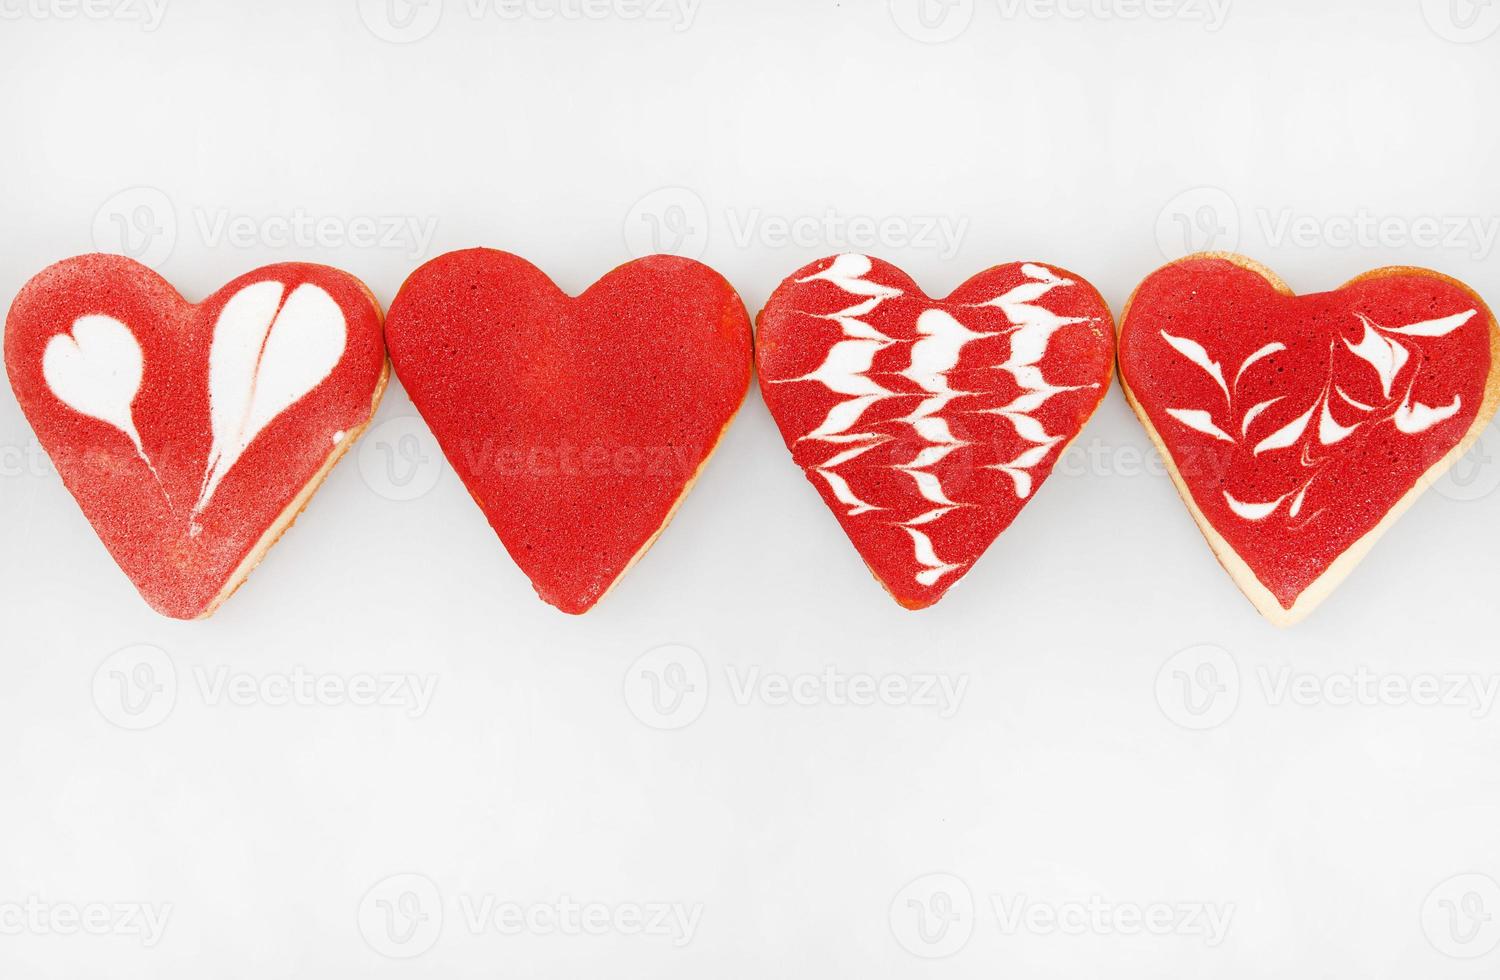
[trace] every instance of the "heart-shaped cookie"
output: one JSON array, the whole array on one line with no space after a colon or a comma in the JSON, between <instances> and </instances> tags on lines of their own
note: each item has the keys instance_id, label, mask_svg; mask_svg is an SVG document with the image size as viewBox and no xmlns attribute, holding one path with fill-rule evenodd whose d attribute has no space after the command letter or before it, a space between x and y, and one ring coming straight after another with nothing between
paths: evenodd
<instances>
[{"instance_id":1,"label":"heart-shaped cookie","mask_svg":"<svg viewBox=\"0 0 1500 980\"><path fill-rule=\"evenodd\" d=\"M795 460L823 497L876 577L902 606L916 610L937 602L1018 515L1100 403L1110 383L1115 356L1112 313L1096 289L1070 272L1032 262L996 266L971 278L945 299L931 299L896 266L856 253L816 261L782 282L758 318L757 361L763 395Z\"/></svg>"},{"instance_id":2,"label":"heart-shaped cookie","mask_svg":"<svg viewBox=\"0 0 1500 980\"><path fill-rule=\"evenodd\" d=\"M202 618L212 613L240 584L302 510L335 463L369 423L387 380L379 306L359 280L330 267L293 263L268 266L243 276L194 306L149 268L119 255L86 255L54 264L27 283L8 312L4 358L13 389L46 452L110 553L155 610L178 619Z\"/></svg>"},{"instance_id":3,"label":"heart-shaped cookie","mask_svg":"<svg viewBox=\"0 0 1500 980\"><path fill-rule=\"evenodd\" d=\"M1368 273L1331 292L1298 297L1270 271L1238 255L1200 254L1166 265L1139 285L1122 318L1118 357L1126 394L1167 462L1176 485L1220 561L1261 612L1282 626L1300 620L1328 595L1408 506L1469 447L1500 405L1500 336L1492 312L1470 288L1441 274L1414 268L1387 268Z\"/></svg>"},{"instance_id":4,"label":"heart-shaped cookie","mask_svg":"<svg viewBox=\"0 0 1500 980\"><path fill-rule=\"evenodd\" d=\"M617 268L576 298L563 293L541 270L515 255L489 249L473 249L441 255L412 273L388 311L387 341L395 370L450 461L507 549L544 600L570 614L586 612L642 556L670 519L731 422L749 386L752 336L744 306L729 283L704 264L668 256L647 257Z\"/></svg>"}]
</instances>

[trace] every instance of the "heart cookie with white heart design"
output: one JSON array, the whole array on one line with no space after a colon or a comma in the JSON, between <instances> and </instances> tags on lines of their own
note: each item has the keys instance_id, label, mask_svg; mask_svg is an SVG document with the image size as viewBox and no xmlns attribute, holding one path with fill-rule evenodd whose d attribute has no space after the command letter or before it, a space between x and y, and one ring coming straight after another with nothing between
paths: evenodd
<instances>
[{"instance_id":1,"label":"heart cookie with white heart design","mask_svg":"<svg viewBox=\"0 0 1500 980\"><path fill-rule=\"evenodd\" d=\"M1417 268L1387 268L1368 273L1331 292L1299 297L1270 271L1239 255L1201 253L1167 265L1141 283L1122 316L1119 351L1122 386L1168 465L1177 487L1216 555L1258 609L1279 625L1297 622L1327 596L1404 511L1469 448L1500 405L1500 336L1493 314L1474 291L1452 278Z\"/></svg>"},{"instance_id":2,"label":"heart cookie with white heart design","mask_svg":"<svg viewBox=\"0 0 1500 980\"><path fill-rule=\"evenodd\" d=\"M901 605L916 610L936 603L1019 514L1098 406L1109 386L1114 362L1114 322L1108 306L1094 287L1073 273L1037 263L1003 264L976 275L943 300L929 298L901 269L865 255L848 254L822 259L794 273L777 288L758 318L757 359L762 393L792 453L875 576Z\"/></svg>"},{"instance_id":3,"label":"heart cookie with white heart design","mask_svg":"<svg viewBox=\"0 0 1500 980\"><path fill-rule=\"evenodd\" d=\"M588 611L652 545L690 489L745 398L751 373L751 329L743 304L728 281L700 262L656 255L619 266L576 298L563 293L541 270L515 255L483 248L447 253L418 268L403 284L388 313L387 342L396 372L448 458L506 548L543 600L570 614Z\"/></svg>"},{"instance_id":4,"label":"heart cookie with white heart design","mask_svg":"<svg viewBox=\"0 0 1500 980\"><path fill-rule=\"evenodd\" d=\"M111 554L153 609L176 619L206 618L239 586L306 505L331 468L368 425L388 379L379 306L356 278L326 266L296 263L267 266L238 278L200 304L190 304L152 269L124 257L96 254L58 262L27 282L10 308L5 327L5 362L13 389L44 450Z\"/></svg>"}]
</instances>

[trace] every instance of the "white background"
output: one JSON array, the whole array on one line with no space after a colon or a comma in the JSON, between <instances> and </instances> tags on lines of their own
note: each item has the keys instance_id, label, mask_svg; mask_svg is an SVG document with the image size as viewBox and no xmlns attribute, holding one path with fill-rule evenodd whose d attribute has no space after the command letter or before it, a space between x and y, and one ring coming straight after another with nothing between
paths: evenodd
<instances>
[{"instance_id":1,"label":"white background","mask_svg":"<svg viewBox=\"0 0 1500 980\"><path fill-rule=\"evenodd\" d=\"M568 618L536 600L394 385L373 429L239 594L208 623L176 624L151 614L107 556L45 460L11 395L0 401L0 976L145 977L1494 977L1500 965L1500 716L1493 608L1500 585L1500 444L1492 431L1462 472L1420 503L1314 618L1289 633L1265 625L1217 567L1116 390L1037 500L936 610L905 613L871 579L752 395L707 472L653 552L586 618ZM894 259L938 295L987 265L1022 258L1062 264L1091 278L1115 306L1169 254L1236 245L1308 292L1395 262L1438 267L1498 300L1500 6L1433 0L1235 0L1227 11L1184 0L933 0L925 28L907 0L701 0L688 11L615 0L547 0L475 14L466 0L219 3L147 0L0 0L0 295L56 259L101 248L147 259L194 299L264 262L320 260L361 275L387 303L408 271L442 250L485 244L525 254L574 292L634 253L662 247L702 256L736 283L753 313L784 274L851 246ZM962 690L946 708L894 690L873 706L843 704L824 673ZM433 684L431 704L364 705L330 687L376 676ZM113 920L67 936L68 916L98 905L147 904L168 920L160 937ZM567 897L626 923L580 935L537 916ZM662 903L700 913L694 929L630 934L629 915ZM314 703L279 703L299 671L326 685ZM774 680L808 674L807 704L778 704ZM527 927L470 918L508 902L533 914ZM1046 923L1091 902L1115 917ZM1229 917L1227 935L1209 934L1194 908ZM1165 902L1160 936L1130 926ZM877 242L847 231L886 218ZM651 679L688 695L653 702ZM1459 703L1426 704L1429 682Z\"/></svg>"}]
</instances>

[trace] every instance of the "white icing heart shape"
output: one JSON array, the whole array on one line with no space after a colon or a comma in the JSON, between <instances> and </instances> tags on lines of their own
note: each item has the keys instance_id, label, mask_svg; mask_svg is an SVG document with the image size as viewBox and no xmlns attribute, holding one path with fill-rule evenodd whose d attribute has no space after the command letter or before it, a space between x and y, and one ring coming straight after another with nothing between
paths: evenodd
<instances>
[{"instance_id":1,"label":"white icing heart shape","mask_svg":"<svg viewBox=\"0 0 1500 980\"><path fill-rule=\"evenodd\" d=\"M329 294L313 284L300 285L287 296L285 284L268 280L244 288L230 299L217 320L210 354L209 387L213 442L203 488L194 510L201 513L224 478L258 434L279 415L325 380L341 360L347 340L344 316Z\"/></svg>"},{"instance_id":2,"label":"white icing heart shape","mask_svg":"<svg viewBox=\"0 0 1500 980\"><path fill-rule=\"evenodd\" d=\"M122 256L86 255L58 263L28 281L11 308L5 327L5 361L13 389L57 470L113 557L155 609L174 618L200 618L216 610L298 515L332 467L369 423L388 377L381 310L364 284L337 269L304 263L282 263L245 274L200 304L190 304L152 270Z\"/></svg>"}]
</instances>

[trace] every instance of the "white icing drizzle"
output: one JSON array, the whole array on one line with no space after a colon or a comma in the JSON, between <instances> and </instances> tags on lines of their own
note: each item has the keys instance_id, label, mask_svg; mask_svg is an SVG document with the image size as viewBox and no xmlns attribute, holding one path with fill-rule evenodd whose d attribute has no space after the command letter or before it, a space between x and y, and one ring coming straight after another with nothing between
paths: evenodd
<instances>
[{"instance_id":1,"label":"white icing drizzle","mask_svg":"<svg viewBox=\"0 0 1500 980\"><path fill-rule=\"evenodd\" d=\"M1252 456L1300 446L1300 463L1315 472L1295 490L1268 502L1242 502L1223 490L1224 499L1232 512L1246 521L1264 521L1290 498L1289 517L1299 517L1309 490L1330 456L1313 457L1313 445L1334 446L1346 440L1361 427L1389 421L1403 434L1417 435L1455 416L1462 409L1462 398L1457 393L1447 405L1429 406L1411 399L1420 368L1413 370L1400 400L1395 399L1396 382L1411 359L1411 352L1397 337L1443 337L1474 319L1478 311L1473 309L1456 314L1395 327L1383 326L1362 313L1353 314L1363 329L1358 341L1341 338L1344 347L1374 371L1385 400L1384 405L1370 405L1351 397L1335 379L1336 340L1330 348L1325 384L1307 410L1253 444ZM1232 385L1225 385L1221 366L1199 342L1158 331L1170 347L1209 376L1227 396L1232 417L1235 408L1238 385L1249 368L1270 356L1288 349L1280 341L1267 344L1246 358L1235 373ZM1215 419L1211 411L1198 408L1166 408L1166 414L1184 426L1218 440L1238 443ZM1287 396L1277 396L1249 407L1237 428L1241 438L1249 438L1251 426L1262 414ZM1346 406L1363 416L1347 425L1333 413L1333 394ZM1316 439L1303 440L1317 415Z\"/></svg>"},{"instance_id":2,"label":"white icing drizzle","mask_svg":"<svg viewBox=\"0 0 1500 980\"><path fill-rule=\"evenodd\" d=\"M1223 392L1227 400L1231 398L1229 388L1225 381L1221 365L1210 358L1205 348L1191 339L1174 336L1163 330L1159 332L1163 339L1180 354L1201 369L1215 381ZM1248 361L1236 375L1236 381L1243 372L1243 367L1248 365Z\"/></svg>"},{"instance_id":3,"label":"white icing drizzle","mask_svg":"<svg viewBox=\"0 0 1500 980\"><path fill-rule=\"evenodd\" d=\"M1234 438L1220 429L1216 425L1210 412L1197 409L1167 409L1167 414L1190 428L1220 440L1234 443Z\"/></svg>"},{"instance_id":4,"label":"white icing drizzle","mask_svg":"<svg viewBox=\"0 0 1500 980\"><path fill-rule=\"evenodd\" d=\"M1297 444L1308 425L1317 406L1315 402L1305 413L1263 439L1253 447L1253 455L1259 455L1267 452L1286 448Z\"/></svg>"},{"instance_id":5,"label":"white icing drizzle","mask_svg":"<svg viewBox=\"0 0 1500 980\"><path fill-rule=\"evenodd\" d=\"M1404 346L1382 335L1369 319L1360 314L1356 314L1364 325L1364 333L1359 343L1355 344L1345 339L1344 343L1352 353L1369 363L1380 379L1383 395L1387 398L1391 396L1394 380L1408 359L1409 353Z\"/></svg>"},{"instance_id":6,"label":"white icing drizzle","mask_svg":"<svg viewBox=\"0 0 1500 980\"><path fill-rule=\"evenodd\" d=\"M1334 388L1335 392L1350 406L1364 412L1371 412L1375 410L1375 406L1369 405L1354 399L1345 392L1342 387L1335 385Z\"/></svg>"},{"instance_id":7,"label":"white icing drizzle","mask_svg":"<svg viewBox=\"0 0 1500 980\"><path fill-rule=\"evenodd\" d=\"M1264 358L1287 349L1284 343L1278 342L1273 342L1265 345L1249 356L1241 365L1235 374L1234 383L1236 388L1247 369Z\"/></svg>"},{"instance_id":8,"label":"white icing drizzle","mask_svg":"<svg viewBox=\"0 0 1500 980\"><path fill-rule=\"evenodd\" d=\"M836 470L893 437L856 429L869 407L890 397L910 397L909 393L892 391L870 376L876 355L898 342L862 319L885 302L905 295L901 289L868 280L873 263L866 255L847 254L836 257L828 267L797 282L827 281L860 300L833 314L815 314L838 324L844 338L833 344L821 365L806 375L772 383L816 382L844 398L831 408L821 424L800 438L845 446L813 467L851 518L883 509L860 498ZM898 523L912 538L917 584L929 587L965 566L938 557L931 538L920 529L969 504L954 500L934 468L954 452L971 444L955 435L941 414L954 399L973 393L952 387L949 375L960 363L965 346L1000 334L973 330L946 309L930 308L920 312L907 366L896 372L928 395L904 419L921 442L911 459L892 467L912 479L917 495L930 506L919 515ZM1042 424L1030 415L1058 393L1079 389L1047 383L1039 366L1054 332L1085 319L1058 316L1036 302L1051 291L1075 284L1040 265L1026 264L1021 271L1030 280L974 307L997 307L1009 320L1010 353L1005 363L993 366L1010 374L1023 391L1006 406L976 410L1005 416L1021 439L1032 444L1011 461L990 466L1011 476L1018 498L1028 498L1035 484L1030 469L1042 464L1062 437L1048 434Z\"/></svg>"},{"instance_id":9,"label":"white icing drizzle","mask_svg":"<svg viewBox=\"0 0 1500 980\"><path fill-rule=\"evenodd\" d=\"M847 253L837 256L827 269L800 279L799 283L825 280L854 295L872 297L878 301L898 297L903 294L901 290L871 281L865 278L873 268L873 260L868 256L856 253Z\"/></svg>"},{"instance_id":10,"label":"white icing drizzle","mask_svg":"<svg viewBox=\"0 0 1500 980\"><path fill-rule=\"evenodd\" d=\"M1286 396L1277 396L1254 405L1246 414L1240 426L1241 437L1247 436L1249 427L1261 413L1282 400ZM1233 442L1232 437L1229 441Z\"/></svg>"},{"instance_id":11,"label":"white icing drizzle","mask_svg":"<svg viewBox=\"0 0 1500 980\"><path fill-rule=\"evenodd\" d=\"M1032 281L1017 286L980 306L998 306L1015 327L1010 335L1010 355L999 368L1011 374L1023 393L1008 405L991 411L1007 418L1023 440L1034 444L1009 462L990 466L1012 478L1017 498L1027 499L1035 486L1029 470L1041 464L1063 437L1049 434L1038 420L1028 414L1040 407L1057 394L1080 388L1051 385L1044 377L1040 365L1053 335L1066 326L1087 322L1087 318L1062 317L1035 302L1056 289L1076 285L1071 281L1042 266L1028 263L1020 270Z\"/></svg>"},{"instance_id":12,"label":"white icing drizzle","mask_svg":"<svg viewBox=\"0 0 1500 980\"><path fill-rule=\"evenodd\" d=\"M1319 429L1319 441L1325 445L1332 445L1342 441L1354 432L1358 427L1360 423L1348 426L1341 425L1333 418L1330 408L1330 400L1325 397L1322 401Z\"/></svg>"},{"instance_id":13,"label":"white icing drizzle","mask_svg":"<svg viewBox=\"0 0 1500 980\"><path fill-rule=\"evenodd\" d=\"M964 565L947 563L937 556L930 538L924 533L915 529L909 522L902 525L912 539L915 560L923 569L915 575L915 580L918 584L928 587L935 585L943 576L962 569Z\"/></svg>"},{"instance_id":14,"label":"white icing drizzle","mask_svg":"<svg viewBox=\"0 0 1500 980\"><path fill-rule=\"evenodd\" d=\"M1411 403L1408 398L1396 411L1393 416L1393 422L1400 431L1407 434L1414 434L1422 432L1456 415L1461 407L1461 396L1455 395L1453 400L1448 406L1432 407L1419 403Z\"/></svg>"},{"instance_id":15,"label":"white icing drizzle","mask_svg":"<svg viewBox=\"0 0 1500 980\"><path fill-rule=\"evenodd\" d=\"M1261 521L1270 516L1289 495L1284 495L1271 502L1261 503L1248 503L1242 502L1233 497L1228 491L1224 491L1223 496L1231 510L1238 516L1249 521Z\"/></svg>"},{"instance_id":16,"label":"white icing drizzle","mask_svg":"<svg viewBox=\"0 0 1500 980\"><path fill-rule=\"evenodd\" d=\"M1397 327L1377 327L1381 330L1406 336L1435 337L1445 336L1471 320L1479 312L1476 308L1458 314Z\"/></svg>"},{"instance_id":17,"label":"white icing drizzle","mask_svg":"<svg viewBox=\"0 0 1500 980\"><path fill-rule=\"evenodd\" d=\"M902 295L901 291L864 279L873 266L869 257L855 253L837 256L830 266L797 282L827 281L854 295L868 298L835 313L819 316L837 323L845 339L833 344L823 362L811 373L774 383L815 382L847 398L832 407L822 423L801 439L854 445L851 449L840 451L814 468L840 502L846 506L849 517L883 509L860 498L836 469L886 441L888 437L874 432L849 432L871 405L894 394L871 377L875 355L895 342L861 319L885 301Z\"/></svg>"}]
</instances>

